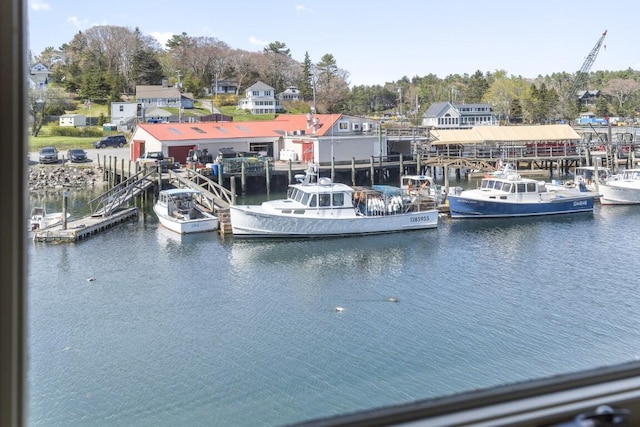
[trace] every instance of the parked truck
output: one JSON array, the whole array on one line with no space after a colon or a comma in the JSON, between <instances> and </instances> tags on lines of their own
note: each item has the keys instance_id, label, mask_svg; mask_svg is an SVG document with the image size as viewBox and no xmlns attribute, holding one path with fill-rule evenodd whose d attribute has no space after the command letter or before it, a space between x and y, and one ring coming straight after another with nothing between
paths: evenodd
<instances>
[{"instance_id":1,"label":"parked truck","mask_svg":"<svg viewBox=\"0 0 640 427\"><path fill-rule=\"evenodd\" d=\"M161 167L161 171L166 172L169 168L173 168L174 165L172 159L168 159L164 157L163 153L159 151L153 151L151 152L147 152L142 155L136 160L136 164L140 165L143 168L148 168L157 167L159 164Z\"/></svg>"}]
</instances>

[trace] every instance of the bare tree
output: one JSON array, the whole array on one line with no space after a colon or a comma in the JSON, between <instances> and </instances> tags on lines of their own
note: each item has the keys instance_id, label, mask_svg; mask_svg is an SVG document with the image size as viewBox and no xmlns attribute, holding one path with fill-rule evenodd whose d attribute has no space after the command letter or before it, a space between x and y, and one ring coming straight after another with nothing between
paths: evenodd
<instances>
[{"instance_id":1,"label":"bare tree","mask_svg":"<svg viewBox=\"0 0 640 427\"><path fill-rule=\"evenodd\" d=\"M602 92L607 95L611 96L617 100L618 104L618 110L622 110L625 102L629 98L640 89L640 83L632 79L623 79L617 78L609 81L609 82Z\"/></svg>"}]
</instances>

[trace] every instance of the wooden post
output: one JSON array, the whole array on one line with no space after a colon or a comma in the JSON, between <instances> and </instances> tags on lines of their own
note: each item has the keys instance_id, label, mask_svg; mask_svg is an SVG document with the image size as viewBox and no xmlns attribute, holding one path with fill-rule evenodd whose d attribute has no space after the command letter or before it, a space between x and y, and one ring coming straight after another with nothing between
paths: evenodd
<instances>
[{"instance_id":1,"label":"wooden post","mask_svg":"<svg viewBox=\"0 0 640 427\"><path fill-rule=\"evenodd\" d=\"M68 194L68 190L64 190L63 192L62 209L62 228L63 230L67 230L67 210Z\"/></svg>"},{"instance_id":2,"label":"wooden post","mask_svg":"<svg viewBox=\"0 0 640 427\"><path fill-rule=\"evenodd\" d=\"M231 176L230 178L230 182L231 200L233 205L237 204L236 203L236 185L235 176Z\"/></svg>"},{"instance_id":3,"label":"wooden post","mask_svg":"<svg viewBox=\"0 0 640 427\"><path fill-rule=\"evenodd\" d=\"M245 163L243 160L241 163L241 190L243 195L246 194L246 170Z\"/></svg>"},{"instance_id":4,"label":"wooden post","mask_svg":"<svg viewBox=\"0 0 640 427\"><path fill-rule=\"evenodd\" d=\"M292 182L292 161L290 158L288 161L288 184L291 184Z\"/></svg>"},{"instance_id":5,"label":"wooden post","mask_svg":"<svg viewBox=\"0 0 640 427\"><path fill-rule=\"evenodd\" d=\"M399 173L400 181L401 181L402 174L403 176L404 174L403 157L402 153L400 153L399 158ZM400 187L402 184L402 182L401 182L400 183Z\"/></svg>"},{"instance_id":6,"label":"wooden post","mask_svg":"<svg viewBox=\"0 0 640 427\"><path fill-rule=\"evenodd\" d=\"M355 186L356 184L356 178L355 161L355 157L352 157L351 166L351 172L352 182L352 186Z\"/></svg>"},{"instance_id":7,"label":"wooden post","mask_svg":"<svg viewBox=\"0 0 640 427\"><path fill-rule=\"evenodd\" d=\"M374 165L374 158L372 155L370 158L370 182L371 180L370 184L373 186L375 182L374 177L375 170Z\"/></svg>"},{"instance_id":8,"label":"wooden post","mask_svg":"<svg viewBox=\"0 0 640 427\"><path fill-rule=\"evenodd\" d=\"M443 171L445 187L445 194L448 194L449 188L449 177L448 164L445 163L443 167Z\"/></svg>"},{"instance_id":9,"label":"wooden post","mask_svg":"<svg viewBox=\"0 0 640 427\"><path fill-rule=\"evenodd\" d=\"M417 175L421 175L421 155L422 154L418 153L416 155L416 173Z\"/></svg>"},{"instance_id":10,"label":"wooden post","mask_svg":"<svg viewBox=\"0 0 640 427\"><path fill-rule=\"evenodd\" d=\"M114 185L114 172L113 174L114 165L113 167L114 162L112 156L109 156L109 185L111 189Z\"/></svg>"},{"instance_id":11,"label":"wooden post","mask_svg":"<svg viewBox=\"0 0 640 427\"><path fill-rule=\"evenodd\" d=\"M158 191L161 191L162 189L162 167L159 161L157 167L158 187Z\"/></svg>"},{"instance_id":12,"label":"wooden post","mask_svg":"<svg viewBox=\"0 0 640 427\"><path fill-rule=\"evenodd\" d=\"M125 171L124 167L125 161L123 157L121 160L121 181L124 181L125 179Z\"/></svg>"},{"instance_id":13,"label":"wooden post","mask_svg":"<svg viewBox=\"0 0 640 427\"><path fill-rule=\"evenodd\" d=\"M266 187L267 195L271 194L270 193L270 178L269 161L267 158L264 162L266 183Z\"/></svg>"}]
</instances>

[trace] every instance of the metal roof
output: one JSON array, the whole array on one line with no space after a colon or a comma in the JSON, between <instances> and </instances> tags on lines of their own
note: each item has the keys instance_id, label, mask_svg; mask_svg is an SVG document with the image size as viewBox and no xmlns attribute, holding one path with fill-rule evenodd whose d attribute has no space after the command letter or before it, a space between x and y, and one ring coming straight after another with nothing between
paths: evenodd
<instances>
[{"instance_id":1,"label":"metal roof","mask_svg":"<svg viewBox=\"0 0 640 427\"><path fill-rule=\"evenodd\" d=\"M522 142L555 141L580 140L580 136L571 126L564 124L557 125L537 125L515 126L481 126L468 129L445 129L441 130L437 129L431 130L431 134L435 139L431 145L462 144L495 143Z\"/></svg>"}]
</instances>

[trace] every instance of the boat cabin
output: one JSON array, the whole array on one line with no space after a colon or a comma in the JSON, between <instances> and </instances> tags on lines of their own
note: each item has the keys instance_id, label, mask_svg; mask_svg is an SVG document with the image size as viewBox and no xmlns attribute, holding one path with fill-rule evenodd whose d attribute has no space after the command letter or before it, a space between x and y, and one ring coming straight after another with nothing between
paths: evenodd
<instances>
[{"instance_id":1,"label":"boat cabin","mask_svg":"<svg viewBox=\"0 0 640 427\"><path fill-rule=\"evenodd\" d=\"M490 191L500 191L506 193L543 193L547 192L546 184L542 181L538 181L527 179L515 180L491 178L483 178L480 189Z\"/></svg>"},{"instance_id":2,"label":"boat cabin","mask_svg":"<svg viewBox=\"0 0 640 427\"><path fill-rule=\"evenodd\" d=\"M196 201L195 196L198 191L185 189L177 189L173 190L160 191L158 201L160 206L166 206L167 214L174 217L182 219L192 219L197 218L200 216L196 206Z\"/></svg>"}]
</instances>

